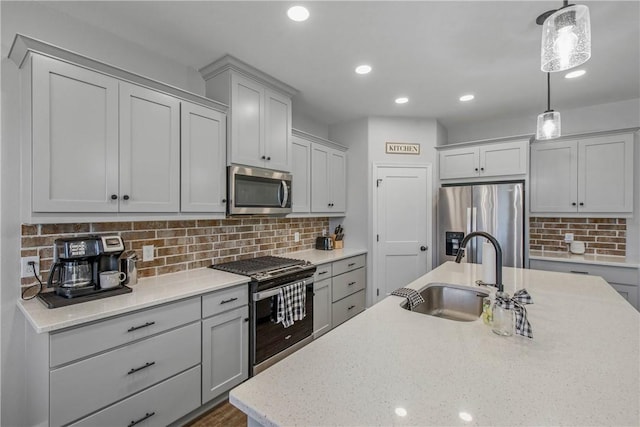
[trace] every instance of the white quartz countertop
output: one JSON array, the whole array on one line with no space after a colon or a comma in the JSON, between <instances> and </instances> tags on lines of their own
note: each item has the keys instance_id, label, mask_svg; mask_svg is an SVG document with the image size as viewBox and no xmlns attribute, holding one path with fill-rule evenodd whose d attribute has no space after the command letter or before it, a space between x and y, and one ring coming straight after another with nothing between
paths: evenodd
<instances>
[{"instance_id":1,"label":"white quartz countertop","mask_svg":"<svg viewBox=\"0 0 640 427\"><path fill-rule=\"evenodd\" d=\"M640 314L600 277L504 267L505 290L512 294L516 289L527 288L535 303L526 307L535 338L497 336L482 321L458 322L407 311L400 306L404 298L390 296L295 353L232 390L229 400L259 423L269 426L303 426L444 425L448 426L587 425L640 425ZM407 286L418 290L431 281L470 285L482 276L482 265L448 262Z\"/></svg>"},{"instance_id":2,"label":"white quartz countertop","mask_svg":"<svg viewBox=\"0 0 640 427\"><path fill-rule=\"evenodd\" d=\"M289 253L282 255L290 258L306 260L314 264L319 265L367 253L367 251L363 249L349 248L345 248L341 249L335 249L326 251L313 249Z\"/></svg>"},{"instance_id":3,"label":"white quartz countertop","mask_svg":"<svg viewBox=\"0 0 640 427\"><path fill-rule=\"evenodd\" d=\"M531 259L577 263L602 265L631 268L640 268L640 261L620 256L586 254L580 255L567 252L556 252L532 250L529 255L530 260Z\"/></svg>"}]
</instances>

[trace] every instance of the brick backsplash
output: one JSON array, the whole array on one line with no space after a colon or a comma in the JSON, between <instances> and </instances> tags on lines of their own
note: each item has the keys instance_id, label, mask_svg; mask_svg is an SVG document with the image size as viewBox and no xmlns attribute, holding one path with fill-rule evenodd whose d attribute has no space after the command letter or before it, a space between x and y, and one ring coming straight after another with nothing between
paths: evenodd
<instances>
[{"instance_id":1,"label":"brick backsplash","mask_svg":"<svg viewBox=\"0 0 640 427\"><path fill-rule=\"evenodd\" d=\"M39 255L42 281L47 280L53 254L52 246L55 239L88 234L117 234L122 236L127 250L135 250L142 261L142 246L147 245L155 245L155 260L148 262L138 261L140 278L205 267L215 263L266 255L274 255L314 248L316 237L329 227L328 218L277 218L252 216L245 218L234 218L219 220L189 220L56 224L22 225L21 257ZM36 281L32 278L22 278L22 285L30 285ZM294 242L295 232L300 232L300 242Z\"/></svg>"},{"instance_id":2,"label":"brick backsplash","mask_svg":"<svg viewBox=\"0 0 640 427\"><path fill-rule=\"evenodd\" d=\"M568 218L560 217L554 218L530 217L530 250L567 251L567 245L564 241L564 233L573 233L575 241L585 241L585 253L592 254L626 256L626 219L622 218Z\"/></svg>"}]
</instances>

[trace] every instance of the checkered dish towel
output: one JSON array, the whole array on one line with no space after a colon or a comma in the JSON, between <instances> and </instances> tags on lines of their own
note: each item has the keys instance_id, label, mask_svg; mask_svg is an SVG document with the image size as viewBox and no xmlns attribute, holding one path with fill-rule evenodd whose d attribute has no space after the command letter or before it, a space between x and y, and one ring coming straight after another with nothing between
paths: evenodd
<instances>
[{"instance_id":1,"label":"checkered dish towel","mask_svg":"<svg viewBox=\"0 0 640 427\"><path fill-rule=\"evenodd\" d=\"M421 303L425 302L422 296L416 290L408 288L399 288L390 294L393 295L403 297L407 299L410 310L413 310L413 308Z\"/></svg>"},{"instance_id":2,"label":"checkered dish towel","mask_svg":"<svg viewBox=\"0 0 640 427\"><path fill-rule=\"evenodd\" d=\"M298 282L280 288L277 299L277 314L276 323L281 323L286 328L294 324L294 321L302 320L306 315L305 309L306 299L306 287L304 282Z\"/></svg>"},{"instance_id":3,"label":"checkered dish towel","mask_svg":"<svg viewBox=\"0 0 640 427\"><path fill-rule=\"evenodd\" d=\"M531 325L527 319L527 314L525 306L527 304L533 304L533 301L530 295L524 288L514 293L513 298L504 298L496 296L495 304L505 309L515 310L515 328L518 335L524 336L529 338L533 338Z\"/></svg>"}]
</instances>

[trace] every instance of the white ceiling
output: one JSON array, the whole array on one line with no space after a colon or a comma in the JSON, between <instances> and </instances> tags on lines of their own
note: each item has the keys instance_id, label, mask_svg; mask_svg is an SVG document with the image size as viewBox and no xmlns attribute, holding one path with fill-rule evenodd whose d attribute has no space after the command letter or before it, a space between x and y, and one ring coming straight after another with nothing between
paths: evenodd
<instances>
[{"instance_id":1,"label":"white ceiling","mask_svg":"<svg viewBox=\"0 0 640 427\"><path fill-rule=\"evenodd\" d=\"M301 2L279 1L114 1L46 2L47 7L51 7L137 43L188 66L198 69L228 53L287 83L301 92L294 99L294 108L317 121L328 124L369 116L400 116L436 118L446 127L502 116L536 114L546 109L546 75L540 71L540 47L541 27L535 24L535 18L544 11L560 7L563 2L559 1L311 1ZM559 110L640 97L640 1L579 1L590 8L592 32L592 57L583 67L588 73L579 79L566 80L560 72L552 75L552 108ZM286 11L292 4L304 4L312 13L308 21L299 24L287 19ZM372 64L373 72L366 76L356 75L353 70L360 63ZM469 103L460 103L458 97L472 92L477 98ZM409 96L410 103L396 106L393 101L399 95Z\"/></svg>"}]
</instances>

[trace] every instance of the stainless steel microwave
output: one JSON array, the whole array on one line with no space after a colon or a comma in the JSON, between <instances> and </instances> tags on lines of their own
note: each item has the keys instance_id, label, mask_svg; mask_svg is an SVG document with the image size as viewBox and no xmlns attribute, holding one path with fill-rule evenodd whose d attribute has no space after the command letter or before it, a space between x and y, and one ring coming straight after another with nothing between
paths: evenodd
<instances>
[{"instance_id":1,"label":"stainless steel microwave","mask_svg":"<svg viewBox=\"0 0 640 427\"><path fill-rule=\"evenodd\" d=\"M291 213L291 197L292 175L288 173L251 167L232 165L228 167L228 214L232 215L241 214L252 214L283 215Z\"/></svg>"}]
</instances>

